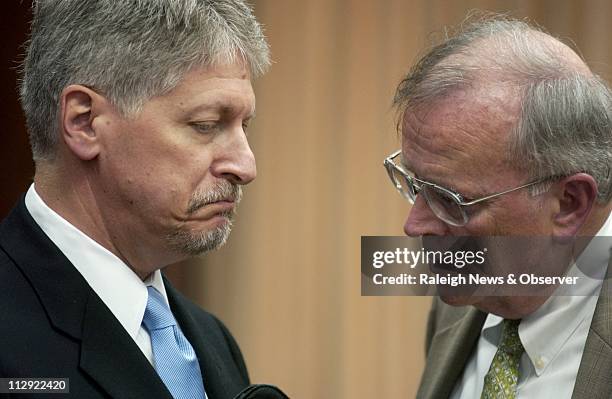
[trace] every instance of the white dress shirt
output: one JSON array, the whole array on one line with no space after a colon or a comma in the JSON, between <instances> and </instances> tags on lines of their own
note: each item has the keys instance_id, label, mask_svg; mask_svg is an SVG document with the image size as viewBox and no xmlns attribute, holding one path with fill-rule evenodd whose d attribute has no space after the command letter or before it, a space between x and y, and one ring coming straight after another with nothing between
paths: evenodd
<instances>
[{"instance_id":1,"label":"white dress shirt","mask_svg":"<svg viewBox=\"0 0 612 399\"><path fill-rule=\"evenodd\" d=\"M74 266L110 310L150 362L154 364L150 337L147 331L143 328L142 323L148 297L147 286L152 286L158 290L168 303L167 295L159 269L157 270L144 282L119 258L79 230L47 206L37 193L33 183L26 194L25 201L27 209L35 221L44 232Z\"/></svg>"},{"instance_id":2,"label":"white dress shirt","mask_svg":"<svg viewBox=\"0 0 612 399\"><path fill-rule=\"evenodd\" d=\"M581 285L578 291L585 296L560 296L558 292L549 298L538 310L522 319L519 328L519 337L525 349L519 364L519 377L516 399L548 398L563 399L571 397L589 329L596 305L609 258L609 246L601 245L604 241L592 242L579 258L580 269L574 265L567 274L571 276L578 276L577 284ZM493 314L488 314L482 329L478 343L452 393L451 399L469 399L480 398L484 384L484 378L488 371L496 352L501 333L502 318ZM598 232L597 236L612 236L612 215ZM588 276L583 273L585 264L589 267Z\"/></svg>"}]
</instances>

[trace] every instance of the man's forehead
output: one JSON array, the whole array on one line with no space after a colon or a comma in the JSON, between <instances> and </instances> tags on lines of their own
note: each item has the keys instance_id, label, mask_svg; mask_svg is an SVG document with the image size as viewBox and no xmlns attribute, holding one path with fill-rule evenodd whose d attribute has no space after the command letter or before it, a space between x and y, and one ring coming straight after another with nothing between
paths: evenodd
<instances>
[{"instance_id":1,"label":"man's forehead","mask_svg":"<svg viewBox=\"0 0 612 399\"><path fill-rule=\"evenodd\" d=\"M222 113L231 113L236 112L254 114L255 110L255 98L248 69L239 64L220 66L196 68L186 73L175 88L158 99L163 102L169 102L178 106L183 112L195 113L199 112L214 111Z\"/></svg>"},{"instance_id":2,"label":"man's forehead","mask_svg":"<svg viewBox=\"0 0 612 399\"><path fill-rule=\"evenodd\" d=\"M484 89L478 90L459 91L429 104L406 110L402 120L402 137L403 141L413 142L417 145L424 145L443 148L459 144L474 145L502 142L507 140L509 133L517 123L520 111L517 100L508 95L502 95L498 92Z\"/></svg>"},{"instance_id":3,"label":"man's forehead","mask_svg":"<svg viewBox=\"0 0 612 399\"><path fill-rule=\"evenodd\" d=\"M459 175L463 171L476 173L478 168L483 168L487 165L498 164L505 159L508 136L515 125L520 112L514 101L505 96L483 94L475 91L454 93L432 104L421 106L415 109L409 109L404 113L402 121L402 147L403 159L407 167L424 177L438 178L441 184L445 176Z\"/></svg>"}]
</instances>

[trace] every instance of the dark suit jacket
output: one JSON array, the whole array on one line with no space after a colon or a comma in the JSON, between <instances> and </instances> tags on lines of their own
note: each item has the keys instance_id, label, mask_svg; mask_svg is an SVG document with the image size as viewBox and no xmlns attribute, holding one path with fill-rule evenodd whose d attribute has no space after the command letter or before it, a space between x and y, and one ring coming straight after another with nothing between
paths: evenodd
<instances>
[{"instance_id":1,"label":"dark suit jacket","mask_svg":"<svg viewBox=\"0 0 612 399\"><path fill-rule=\"evenodd\" d=\"M19 398L38 397L47 398L58 397L91 398L170 399L171 395L139 348L111 312L74 267L37 225L28 212L23 199L0 225L0 377L60 377L69 378L70 395L14 395ZM166 280L165 284L171 308L182 330L192 345L198 357L206 391L211 399L232 398L249 384L247 370L238 346L225 326L212 315L202 310L179 293Z\"/></svg>"},{"instance_id":2,"label":"dark suit jacket","mask_svg":"<svg viewBox=\"0 0 612 399\"><path fill-rule=\"evenodd\" d=\"M487 315L473 307L453 307L444 303L438 298L434 298L428 322L426 347L427 351L426 365L417 395L417 399L444 399L450 396L476 346L483 325ZM612 284L609 278L604 281L596 307L585 345L571 399L612 399Z\"/></svg>"}]
</instances>

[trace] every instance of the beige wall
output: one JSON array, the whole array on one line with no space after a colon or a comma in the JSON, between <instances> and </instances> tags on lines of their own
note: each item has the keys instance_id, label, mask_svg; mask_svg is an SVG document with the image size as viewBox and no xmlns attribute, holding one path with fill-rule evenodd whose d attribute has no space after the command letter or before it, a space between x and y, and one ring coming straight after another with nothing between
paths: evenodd
<instances>
[{"instance_id":1,"label":"beige wall","mask_svg":"<svg viewBox=\"0 0 612 399\"><path fill-rule=\"evenodd\" d=\"M390 105L396 85L421 48L429 42L429 33L460 21L471 8L512 11L519 16L530 16L558 36L571 37L598 71L610 78L612 1L551 1L291 0L256 0L255 6L259 19L265 24L275 62L269 74L256 82L258 116L251 131L251 141L258 160L259 178L248 188L232 238L224 249L182 269L172 271L191 296L224 319L240 342L254 381L278 384L294 398L413 398L423 364L423 339L429 298L361 297L359 263L360 235L400 235L408 208L388 182L382 163L383 157L399 146Z\"/></svg>"}]
</instances>

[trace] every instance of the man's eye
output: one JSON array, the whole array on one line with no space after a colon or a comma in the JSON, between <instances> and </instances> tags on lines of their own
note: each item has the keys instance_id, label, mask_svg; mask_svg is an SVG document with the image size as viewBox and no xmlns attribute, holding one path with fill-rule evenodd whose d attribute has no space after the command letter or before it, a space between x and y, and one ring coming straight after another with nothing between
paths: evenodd
<instances>
[{"instance_id":1,"label":"man's eye","mask_svg":"<svg viewBox=\"0 0 612 399\"><path fill-rule=\"evenodd\" d=\"M243 121L242 126L243 130L245 134L248 132L248 128L249 128L250 121Z\"/></svg>"},{"instance_id":2,"label":"man's eye","mask_svg":"<svg viewBox=\"0 0 612 399\"><path fill-rule=\"evenodd\" d=\"M198 122L196 123L192 123L191 125L200 133L206 134L215 132L217 130L218 126L218 122Z\"/></svg>"}]
</instances>

